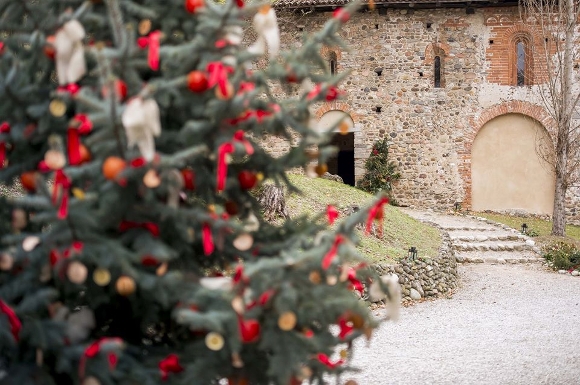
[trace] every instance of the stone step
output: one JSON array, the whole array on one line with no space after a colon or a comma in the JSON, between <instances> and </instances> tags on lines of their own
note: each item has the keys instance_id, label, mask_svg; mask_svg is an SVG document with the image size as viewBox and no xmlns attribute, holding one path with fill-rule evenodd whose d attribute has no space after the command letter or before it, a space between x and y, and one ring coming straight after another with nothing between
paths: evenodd
<instances>
[{"instance_id":1,"label":"stone step","mask_svg":"<svg viewBox=\"0 0 580 385\"><path fill-rule=\"evenodd\" d=\"M506 264L529 263L544 263L545 259L534 253L528 252L503 252L494 253L464 252L456 253L456 260L460 263L479 263Z\"/></svg>"},{"instance_id":2,"label":"stone step","mask_svg":"<svg viewBox=\"0 0 580 385\"><path fill-rule=\"evenodd\" d=\"M535 242L522 235L506 233L497 235L493 233L479 234L475 235L466 233L461 235L455 234L450 234L451 241L455 243L460 242L476 242L499 241L520 241L529 244L530 246L534 246Z\"/></svg>"},{"instance_id":3,"label":"stone step","mask_svg":"<svg viewBox=\"0 0 580 385\"><path fill-rule=\"evenodd\" d=\"M505 229L501 228L488 225L486 226L461 226L447 225L449 226L442 225L444 226L439 226L445 231L450 232L459 231L480 232L484 232L488 231L490 232L501 231Z\"/></svg>"},{"instance_id":4,"label":"stone step","mask_svg":"<svg viewBox=\"0 0 580 385\"><path fill-rule=\"evenodd\" d=\"M535 251L534 245L529 244L524 242L510 241L503 241L501 242L452 242L452 249L459 251L475 251L488 252L511 251Z\"/></svg>"}]
</instances>

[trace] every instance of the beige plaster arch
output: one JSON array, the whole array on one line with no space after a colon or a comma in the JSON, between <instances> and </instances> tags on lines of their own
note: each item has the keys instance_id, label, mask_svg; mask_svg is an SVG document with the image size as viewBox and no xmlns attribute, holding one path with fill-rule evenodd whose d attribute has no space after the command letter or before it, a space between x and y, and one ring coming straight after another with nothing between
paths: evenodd
<instances>
[{"instance_id":1,"label":"beige plaster arch","mask_svg":"<svg viewBox=\"0 0 580 385\"><path fill-rule=\"evenodd\" d=\"M486 122L479 131L473 143L471 157L472 209L476 211L490 210L494 211L511 210L523 210L530 213L539 214L551 214L553 210L555 178L552 167L540 154L538 148L542 146L551 148L551 138L547 131L538 121L518 113L510 113L501 115Z\"/></svg>"},{"instance_id":2,"label":"beige plaster arch","mask_svg":"<svg viewBox=\"0 0 580 385\"><path fill-rule=\"evenodd\" d=\"M462 200L462 207L471 208L472 189L471 164L472 145L480 129L489 121L501 115L512 113L516 113L524 115L537 121L547 130L550 135L555 149L556 126L554 120L546 111L543 107L527 102L519 100L512 100L507 102L497 104L482 111L478 116L469 119L469 125L473 130L467 130L464 139L464 147L458 150L458 154L461 160L458 170L464 186Z\"/></svg>"}]
</instances>

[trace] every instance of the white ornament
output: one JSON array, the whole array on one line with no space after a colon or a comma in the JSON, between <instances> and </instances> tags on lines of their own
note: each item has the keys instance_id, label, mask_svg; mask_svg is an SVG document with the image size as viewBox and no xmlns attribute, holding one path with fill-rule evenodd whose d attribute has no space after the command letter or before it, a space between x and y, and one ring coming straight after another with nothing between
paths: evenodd
<instances>
[{"instance_id":1,"label":"white ornament","mask_svg":"<svg viewBox=\"0 0 580 385\"><path fill-rule=\"evenodd\" d=\"M201 278L199 282L201 286L207 289L214 290L231 290L233 287L233 281L231 277L205 277Z\"/></svg>"},{"instance_id":2,"label":"white ornament","mask_svg":"<svg viewBox=\"0 0 580 385\"><path fill-rule=\"evenodd\" d=\"M140 96L129 101L122 116L122 122L125 129L129 148L137 145L144 159L149 162L154 159L155 151L155 146L154 137L161 135L161 128L159 107L154 99L143 100Z\"/></svg>"},{"instance_id":3,"label":"white ornament","mask_svg":"<svg viewBox=\"0 0 580 385\"><path fill-rule=\"evenodd\" d=\"M251 45L248 49L249 52L255 54L265 54L267 45L269 57L274 58L278 54L280 46L280 34L274 9L268 5L266 5L260 9L260 11L254 16L253 25L258 37L255 43Z\"/></svg>"},{"instance_id":4,"label":"white ornament","mask_svg":"<svg viewBox=\"0 0 580 385\"><path fill-rule=\"evenodd\" d=\"M56 32L54 41L56 66L59 84L64 85L77 82L87 71L82 42L85 36L85 31L81 23L76 20L72 20L67 22Z\"/></svg>"}]
</instances>

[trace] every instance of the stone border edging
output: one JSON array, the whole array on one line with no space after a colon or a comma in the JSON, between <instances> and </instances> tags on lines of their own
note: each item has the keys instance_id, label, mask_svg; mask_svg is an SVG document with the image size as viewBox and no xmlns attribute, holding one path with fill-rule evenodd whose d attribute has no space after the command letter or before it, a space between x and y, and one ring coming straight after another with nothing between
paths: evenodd
<instances>
[{"instance_id":1,"label":"stone border edging","mask_svg":"<svg viewBox=\"0 0 580 385\"><path fill-rule=\"evenodd\" d=\"M396 264L387 265L377 264L372 265L379 275L397 275L401 287L403 303L419 300L422 298L435 297L442 295L451 293L453 289L457 288L459 278L457 270L457 263L450 239L449 234L434 223L424 222L439 229L442 237L442 243L437 257L433 258L424 258L412 261L403 260Z\"/></svg>"}]
</instances>

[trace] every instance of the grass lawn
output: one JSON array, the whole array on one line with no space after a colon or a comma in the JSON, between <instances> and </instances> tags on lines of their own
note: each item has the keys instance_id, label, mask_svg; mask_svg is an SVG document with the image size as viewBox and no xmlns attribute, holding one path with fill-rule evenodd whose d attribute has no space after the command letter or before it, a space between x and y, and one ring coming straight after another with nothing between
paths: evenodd
<instances>
[{"instance_id":1,"label":"grass lawn","mask_svg":"<svg viewBox=\"0 0 580 385\"><path fill-rule=\"evenodd\" d=\"M438 230L413 219L401 212L398 208L391 206L385 206L384 235L383 239L379 239L373 236L366 236L362 231L359 235L362 241L359 247L371 262L379 262L390 263L407 256L407 251L410 246L416 246L420 257L436 257L441 243L441 238ZM290 175L289 178L295 186L301 190L303 195L293 194L287 198L287 207L291 216L296 216L306 214L313 214L323 212L328 204L333 204L339 209L354 205L365 208L372 201L373 196L365 192L350 186L319 178L313 179L300 175Z\"/></svg>"},{"instance_id":2,"label":"grass lawn","mask_svg":"<svg viewBox=\"0 0 580 385\"><path fill-rule=\"evenodd\" d=\"M557 237L551 235L552 221L545 220L533 217L519 217L495 213L479 212L472 215L474 215L486 218L493 221L507 225L515 229L520 230L523 223L528 224L528 229L539 234L539 235L533 239L541 246L556 242L562 242L575 244L578 247L580 247L580 226L570 225L566 225L566 237Z\"/></svg>"}]
</instances>

